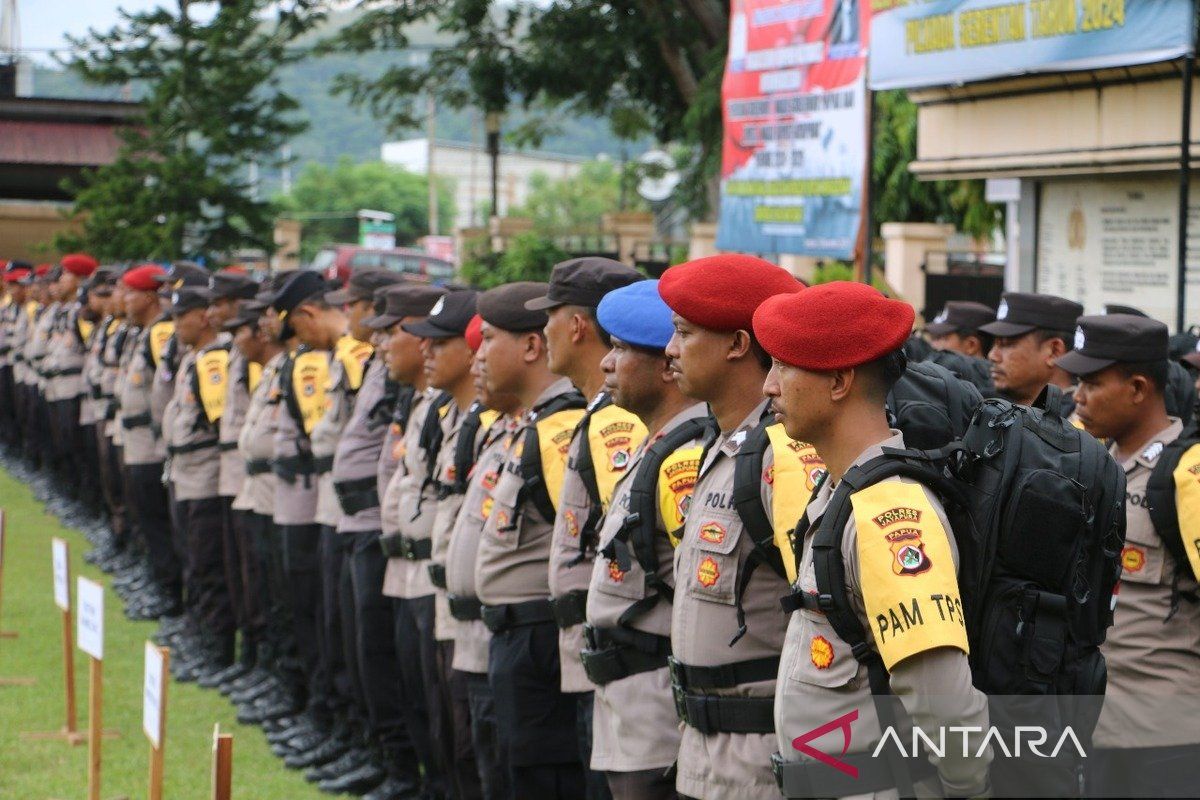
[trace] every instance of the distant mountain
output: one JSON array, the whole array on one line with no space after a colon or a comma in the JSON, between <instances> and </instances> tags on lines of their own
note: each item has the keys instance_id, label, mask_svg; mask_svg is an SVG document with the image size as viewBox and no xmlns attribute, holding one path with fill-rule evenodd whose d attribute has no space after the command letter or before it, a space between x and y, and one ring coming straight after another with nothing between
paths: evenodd
<instances>
[{"instance_id":1,"label":"distant mountain","mask_svg":"<svg viewBox=\"0 0 1200 800\"><path fill-rule=\"evenodd\" d=\"M347 71L377 76L391 64L406 60L403 52L386 53L375 52L364 55L335 55L294 64L280 71L283 89L299 101L302 115L311 123L309 130L294 139L291 146L299 168L309 160L332 165L340 156L348 156L356 161L379 160L381 143L391 140L424 137L425 129L389 132L384 124L365 111L353 109L345 98L332 96L329 90L336 75ZM619 159L623 143L613 135L607 121L593 117L555 117L561 132L547 137L539 149L548 152L591 157L605 154ZM126 99L121 88L92 86L83 82L73 74L53 67L36 66L34 77L34 93L38 96L75 98ZM436 137L445 140L483 144L484 136L479 111L439 109L436 118ZM427 26L411 31L413 44L426 46L439 43L440 34L431 27ZM624 144L631 156L639 155L651 145L650 140ZM512 130L528 116L518 110L506 117L505 127ZM340 16L327 24L335 28L345 20ZM136 86L131 94L136 98Z\"/></svg>"}]
</instances>

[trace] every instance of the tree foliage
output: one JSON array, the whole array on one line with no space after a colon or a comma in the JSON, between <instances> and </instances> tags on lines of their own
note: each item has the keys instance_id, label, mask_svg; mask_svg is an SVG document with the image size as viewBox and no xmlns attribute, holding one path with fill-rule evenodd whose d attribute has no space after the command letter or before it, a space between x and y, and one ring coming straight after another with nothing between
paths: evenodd
<instances>
[{"instance_id":1,"label":"tree foliage","mask_svg":"<svg viewBox=\"0 0 1200 800\"><path fill-rule=\"evenodd\" d=\"M604 215L620 207L621 173L618 165L610 161L595 160L584 164L578 174L567 178L555 179L538 172L532 176L526 201L523 205L510 211L512 216L527 217L533 220L535 232L548 238L599 232ZM634 196L636 201L630 210L642 207L640 200Z\"/></svg>"},{"instance_id":2,"label":"tree foliage","mask_svg":"<svg viewBox=\"0 0 1200 800\"><path fill-rule=\"evenodd\" d=\"M536 233L523 233L512 238L504 252L499 254L491 253L464 262L460 270L461 277L470 285L485 289L516 281L548 281L554 265L567 259L569 255L551 240Z\"/></svg>"},{"instance_id":3,"label":"tree foliage","mask_svg":"<svg viewBox=\"0 0 1200 800\"><path fill-rule=\"evenodd\" d=\"M346 156L333 167L310 163L299 176L291 192L277 199L282 214L295 216L304 222L300 260L308 262L322 245L337 242L356 242L358 237L356 214L361 208L395 213L397 243L408 244L429 232L428 178L382 162L354 163ZM445 179L439 182L438 202L439 218L443 220L453 219L455 212L452 188Z\"/></svg>"},{"instance_id":4,"label":"tree foliage","mask_svg":"<svg viewBox=\"0 0 1200 800\"><path fill-rule=\"evenodd\" d=\"M306 127L294 114L298 103L278 88L278 66L302 56L288 45L320 17L315 0L292 0L280 3L263 0L178 0L177 8L132 13L120 10L121 23L105 33L91 30L86 37L70 38L73 56L63 64L89 82L110 86L136 83L144 87L141 116L121 133L122 144L116 162L85 174L76 191L75 210L86 215L82 236L62 238L60 247L85 247L105 258L175 258L225 252L242 247L272 247L273 212L270 203L252 196L248 164L278 165L281 146ZM272 19L263 18L268 9L275 13ZM193 18L208 13L208 22Z\"/></svg>"}]
</instances>

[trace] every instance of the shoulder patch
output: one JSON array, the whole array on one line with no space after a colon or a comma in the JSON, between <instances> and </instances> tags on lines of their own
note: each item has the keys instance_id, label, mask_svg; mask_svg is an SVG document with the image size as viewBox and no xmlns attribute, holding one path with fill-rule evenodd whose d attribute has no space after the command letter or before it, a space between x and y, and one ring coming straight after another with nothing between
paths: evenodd
<instances>
[{"instance_id":1,"label":"shoulder patch","mask_svg":"<svg viewBox=\"0 0 1200 800\"><path fill-rule=\"evenodd\" d=\"M1193 577L1200 576L1200 443L1188 449L1182 456L1173 474L1176 492L1176 510L1182 543L1191 568Z\"/></svg>"},{"instance_id":2,"label":"shoulder patch","mask_svg":"<svg viewBox=\"0 0 1200 800\"><path fill-rule=\"evenodd\" d=\"M679 534L683 528L691 505L694 488L698 477L702 447L698 445L693 447L685 447L675 451L666 457L660 467L657 486L659 513L673 547L677 547L680 540Z\"/></svg>"},{"instance_id":3,"label":"shoulder patch","mask_svg":"<svg viewBox=\"0 0 1200 800\"><path fill-rule=\"evenodd\" d=\"M589 439L588 443L595 469L597 487L602 505L606 508L611 498L617 482L625 472L634 451L644 440L647 434L646 428L634 414L611 403L592 414L588 427Z\"/></svg>"},{"instance_id":4,"label":"shoulder patch","mask_svg":"<svg viewBox=\"0 0 1200 800\"><path fill-rule=\"evenodd\" d=\"M292 387L295 401L300 411L306 435L310 433L326 411L326 396L325 387L328 380L329 360L327 351L305 351L295 356L292 372Z\"/></svg>"},{"instance_id":5,"label":"shoulder patch","mask_svg":"<svg viewBox=\"0 0 1200 800\"><path fill-rule=\"evenodd\" d=\"M194 366L196 373L200 399L206 416L210 423L216 422L223 414L226 397L229 352L221 347L198 354Z\"/></svg>"},{"instance_id":6,"label":"shoulder patch","mask_svg":"<svg viewBox=\"0 0 1200 800\"><path fill-rule=\"evenodd\" d=\"M857 553L864 606L874 640L887 669L913 655L940 647L952 647L969 652L960 591L947 532L922 486L890 479L858 491L850 496L857 533Z\"/></svg>"},{"instance_id":7,"label":"shoulder patch","mask_svg":"<svg viewBox=\"0 0 1200 800\"><path fill-rule=\"evenodd\" d=\"M575 428L585 412L584 409L567 409L535 422L541 459L543 478L548 495L556 510L558 508L567 462L568 453ZM520 459L520 452L514 452L515 459Z\"/></svg>"},{"instance_id":8,"label":"shoulder patch","mask_svg":"<svg viewBox=\"0 0 1200 800\"><path fill-rule=\"evenodd\" d=\"M763 480L772 487L770 515L774 526L776 546L780 551L788 581L794 582L797 575L792 539L792 529L802 516L814 489L826 470L826 465L811 444L790 439L780 423L766 428L772 450L773 462L765 471Z\"/></svg>"},{"instance_id":9,"label":"shoulder patch","mask_svg":"<svg viewBox=\"0 0 1200 800\"><path fill-rule=\"evenodd\" d=\"M148 335L151 356L156 367L161 360L164 349L168 341L174 334L175 326L173 321L163 320L152 325Z\"/></svg>"},{"instance_id":10,"label":"shoulder patch","mask_svg":"<svg viewBox=\"0 0 1200 800\"><path fill-rule=\"evenodd\" d=\"M367 362L373 353L373 347L368 343L362 342L348 335L339 340L335 352L335 356L341 363L344 369L348 388L352 391L357 391L362 383Z\"/></svg>"}]
</instances>

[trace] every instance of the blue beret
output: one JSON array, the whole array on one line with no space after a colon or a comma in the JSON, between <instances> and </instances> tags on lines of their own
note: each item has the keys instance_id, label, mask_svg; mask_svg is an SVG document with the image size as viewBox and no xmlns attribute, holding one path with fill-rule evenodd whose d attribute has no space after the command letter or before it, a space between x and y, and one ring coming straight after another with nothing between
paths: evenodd
<instances>
[{"instance_id":1,"label":"blue beret","mask_svg":"<svg viewBox=\"0 0 1200 800\"><path fill-rule=\"evenodd\" d=\"M663 351L674 332L671 310L658 294L658 280L643 280L608 292L602 299L597 308L597 319L602 327L611 335L629 344Z\"/></svg>"}]
</instances>

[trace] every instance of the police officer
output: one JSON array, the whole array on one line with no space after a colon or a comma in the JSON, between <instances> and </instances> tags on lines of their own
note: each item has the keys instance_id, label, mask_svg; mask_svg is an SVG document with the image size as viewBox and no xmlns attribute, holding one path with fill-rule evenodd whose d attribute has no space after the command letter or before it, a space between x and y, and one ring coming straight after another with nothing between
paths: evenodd
<instances>
[{"instance_id":1,"label":"police officer","mask_svg":"<svg viewBox=\"0 0 1200 800\"><path fill-rule=\"evenodd\" d=\"M482 346L482 319L477 313L468 324L463 337L476 354L471 370L478 401L469 408L456 444L455 469L458 477L467 476L467 483L446 551L447 606L454 621L454 650L452 666L455 675L465 679L470 710L470 734L483 797L489 800L503 800L514 796L506 755L500 740L493 694L488 679L488 653L491 633L483 623L476 581L475 565L483 527L495 505L492 494L521 424L520 399L511 393L492 393L481 377L478 354ZM463 438L472 418L477 419L478 431L469 447Z\"/></svg>"},{"instance_id":2,"label":"police officer","mask_svg":"<svg viewBox=\"0 0 1200 800\"><path fill-rule=\"evenodd\" d=\"M25 350L26 361L30 366L33 380L30 386L30 396L34 411L34 437L31 443L36 467L40 471L41 479L35 485L35 493L56 515L64 510L57 484L60 476L54 473L55 466L54 435L49 417L49 407L46 402L47 379L44 362L48 353L50 341L62 306L53 288L60 270L48 264L41 264L34 270L33 293L38 306L31 334Z\"/></svg>"},{"instance_id":3,"label":"police officer","mask_svg":"<svg viewBox=\"0 0 1200 800\"><path fill-rule=\"evenodd\" d=\"M1072 388L1071 377L1063 370L1055 366L1055 360L1073 347L1075 321L1084 310L1079 303L1051 295L1013 292L1006 292L1002 296L994 321L980 326L979 331L995 337L987 358L992 362L991 375L995 388L1000 395L1018 404L1032 405L1047 385L1054 385L1063 390ZM1070 413L1070 400L1066 398L1065 415Z\"/></svg>"},{"instance_id":4,"label":"police officer","mask_svg":"<svg viewBox=\"0 0 1200 800\"><path fill-rule=\"evenodd\" d=\"M767 409L760 390L770 362L751 334L751 318L759 303L771 295L799 291L803 286L782 268L750 256L724 255L695 260L666 270L659 283L659 293L673 312L675 331L665 350L681 391L692 399L708 402L719 432L707 448L675 559L676 588L672 611L673 686L684 721L676 787L681 794L708 800L730 796L765 797L778 795L768 762L774 745L771 709L785 624L777 600L786 591L787 581L769 565L780 559L775 541L754 542L733 504L735 460L747 437L763 420ZM761 489L762 508L773 508L773 486L763 479ZM763 463L775 454L771 445Z\"/></svg>"},{"instance_id":5,"label":"police officer","mask_svg":"<svg viewBox=\"0 0 1200 800\"><path fill-rule=\"evenodd\" d=\"M444 305L443 297L412 297L411 288L392 288L385 293L388 310L370 321L385 335L382 347L391 379L414 390L410 401L405 402L401 435L390 438L390 450L385 449L380 464L394 462L382 499L382 535L378 541L383 553L388 556L382 578L382 591L392 604L394 664L399 668L402 684L399 700L413 745L424 768L426 782L432 792L446 794L448 769L431 723L431 704L437 697L437 676L434 637L435 611L434 587L426 566L432 549L430 533L436 512L437 496L426 453L449 402L427 383L420 339L403 328L404 322L417 323Z\"/></svg>"},{"instance_id":6,"label":"police officer","mask_svg":"<svg viewBox=\"0 0 1200 800\"><path fill-rule=\"evenodd\" d=\"M1058 359L1057 365L1079 379L1075 394L1077 416L1087 432L1111 442L1109 451L1126 472L1126 537L1121 556L1121 586L1113 624L1102 647L1109 675L1103 706L1093 738L1097 750L1089 753L1088 796L1179 796L1191 793L1200 777L1200 732L1195 723L1199 707L1191 690L1200 675L1200 604L1196 603L1200 557L1192 543L1200 536L1200 519L1195 513L1200 492L1193 469L1200 461L1194 429L1185 433L1182 420L1168 415L1164 400L1169 355L1168 328L1158 321L1127 314L1079 317L1075 349Z\"/></svg>"},{"instance_id":7,"label":"police officer","mask_svg":"<svg viewBox=\"0 0 1200 800\"><path fill-rule=\"evenodd\" d=\"M170 312L175 322L175 338L184 350L174 382L174 394L164 412L163 435L169 458L167 473L173 487L174 516L185 544L185 593L187 609L198 635L197 647L171 664L176 680L187 681L221 672L233 662L235 641L235 620L224 563L222 504L219 494L220 457L219 446L219 424L224 408L228 378L229 342L215 343L219 332L213 328L206 313L210 295L204 288L184 286L172 292Z\"/></svg>"},{"instance_id":8,"label":"police officer","mask_svg":"<svg viewBox=\"0 0 1200 800\"><path fill-rule=\"evenodd\" d=\"M666 659L670 651L671 602L675 582L673 568L674 550L692 494L709 423L706 407L680 393L664 349L673 334L670 308L659 298L657 281L644 281L608 292L597 308L597 319L612 338L610 350L601 363L606 389L616 406L636 414L650 436L634 450L600 526L597 545L601 555L595 560L587 600L586 642L582 662L596 688L591 768L604 774L614 797L623 800L676 797L673 769L681 739Z\"/></svg>"},{"instance_id":9,"label":"police officer","mask_svg":"<svg viewBox=\"0 0 1200 800\"><path fill-rule=\"evenodd\" d=\"M995 310L981 303L969 301L948 301L940 312L925 327L925 332L933 348L937 350L949 350L974 358L986 358L991 348L992 337L980 330L981 326L991 323L997 318Z\"/></svg>"},{"instance_id":10,"label":"police officer","mask_svg":"<svg viewBox=\"0 0 1200 800\"><path fill-rule=\"evenodd\" d=\"M482 426L481 408L472 410L477 394L471 368L475 356L464 335L476 311L478 292L467 289L447 293L426 320L401 323L402 330L422 340L423 368L430 386L450 399L439 419L439 430L423 444L430 478L433 482L437 504L429 534L429 558L417 562L425 567L435 591L433 645L435 673L433 683L425 687L432 736L445 768L451 796L459 800L481 797L480 779L471 741L469 693L466 675L453 670L455 621L450 612L446 591L445 563L450 536L460 512L468 476L460 473L460 436L467 439L461 446L474 456L475 439ZM414 539L410 548L424 550L423 540Z\"/></svg>"},{"instance_id":11,"label":"police officer","mask_svg":"<svg viewBox=\"0 0 1200 800\"><path fill-rule=\"evenodd\" d=\"M546 296L529 301L529 309L547 311L548 319L545 331L549 370L568 379L589 402L588 410L572 438L553 538L549 580L552 604L560 631L559 651L562 662L562 691L575 695L579 706L580 758L586 770L589 799L608 797L606 780L590 769L592 694L593 686L585 675L579 658L588 584L595 555L595 529L612 493L613 486L626 467L631 453L646 435L637 417L616 406L602 390L603 376L598 365L609 349L608 336L596 322L594 310L606 292L643 279L639 272L615 260L597 257L585 257L562 262L553 268Z\"/></svg>"},{"instance_id":12,"label":"police officer","mask_svg":"<svg viewBox=\"0 0 1200 800\"><path fill-rule=\"evenodd\" d=\"M507 752L514 787L520 793L548 797L579 797L586 791L577 743L577 699L562 692L557 630L549 598L548 567L552 547L551 538L570 439L584 412L585 401L566 378L557 378L548 368L544 335L546 312L525 309L526 301L547 295L547 284L520 282L491 289L480 297L478 311L483 320L479 370L491 391L515 393L526 413L492 495L494 506L485 524L476 564L476 584L482 604L482 619L493 635L489 647L489 675L502 742Z\"/></svg>"},{"instance_id":13,"label":"police officer","mask_svg":"<svg viewBox=\"0 0 1200 800\"><path fill-rule=\"evenodd\" d=\"M243 529L247 521L244 513L233 511L232 504L246 479L244 463L237 451L237 441L250 399L249 366L241 350L232 344L232 332L226 324L239 318L241 306L255 298L259 287L257 283L243 273L224 270L211 275L203 295L208 303L205 313L210 328L217 332L216 339L201 352L207 359L221 360L220 352L225 352L226 368L225 395L221 402L220 416L217 423L219 459L218 476L218 494L221 506L223 563L225 567L225 581L237 629L241 635L237 658L227 669L203 675L197 682L202 688L213 688L250 672L258 645L249 626L249 612L243 586L244 553L242 547L249 534Z\"/></svg>"},{"instance_id":14,"label":"police officer","mask_svg":"<svg viewBox=\"0 0 1200 800\"><path fill-rule=\"evenodd\" d=\"M15 456L20 450L23 427L19 409L21 400L18 394L18 374L21 369L17 356L22 342L21 333L21 319L25 315L26 287L20 284L20 280L28 273L27 268L13 265L21 262L8 262L2 276L3 284L6 290L4 306L0 310L0 328L3 332L3 341L0 345L0 400L3 404L2 411L4 424L3 443Z\"/></svg>"},{"instance_id":15,"label":"police officer","mask_svg":"<svg viewBox=\"0 0 1200 800\"><path fill-rule=\"evenodd\" d=\"M147 264L130 269L122 276L126 314L130 328L129 333L121 338L122 349L113 390L117 410L114 422L114 443L121 451L125 497L130 499L127 508L130 513L133 536L140 550L146 554L150 574L154 581L158 603L146 609L148 615L156 611L159 616L177 616L182 610L182 564L173 544L169 504L162 478L166 453L165 443L151 424L150 397L156 366L167 340L173 332L173 323L162 319L156 276L163 274L162 267ZM167 626L163 633L182 633L182 622ZM181 639L174 643L179 650L191 640Z\"/></svg>"},{"instance_id":16,"label":"police officer","mask_svg":"<svg viewBox=\"0 0 1200 800\"><path fill-rule=\"evenodd\" d=\"M905 366L901 348L911 332L914 313L906 303L888 299L866 284L837 282L766 300L754 315L754 332L774 362L763 388L789 436L813 443L829 470L797 528L797 551L802 553L796 596L804 601L789 621L775 703L775 727L784 795L834 797L887 792L898 784L888 760L869 757L882 735L881 712L872 713L871 695L892 692L923 731L962 725L971 743L967 754L955 747L912 768L914 780L928 779L919 796L973 797L987 792L990 751L982 739L988 723L987 698L972 686L966 631L961 616L928 614L898 636L878 637L870 620L917 593L961 598L956 573L957 547L939 500L922 485L897 477L857 490L852 496L854 512L842 532L841 549L851 609L868 634L871 655L852 654L818 605L812 541L831 497L848 470L882 454L883 447L904 448L902 434L889 428L884 400ZM793 740L824 725L827 732L812 739L810 752L837 753L857 774L856 779L802 754ZM916 557L897 569L899 551L887 542L906 541ZM801 319L825 335L809 337L794 324ZM885 513L897 506L910 512L892 521ZM850 716L861 715L850 738Z\"/></svg>"}]
</instances>

